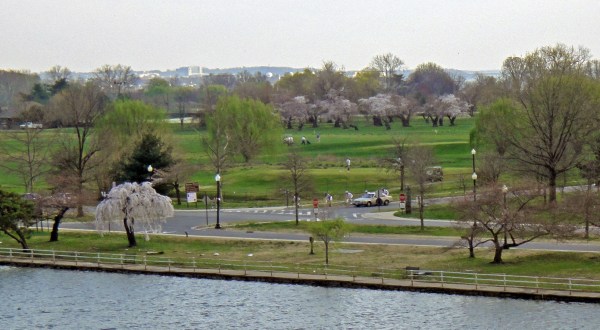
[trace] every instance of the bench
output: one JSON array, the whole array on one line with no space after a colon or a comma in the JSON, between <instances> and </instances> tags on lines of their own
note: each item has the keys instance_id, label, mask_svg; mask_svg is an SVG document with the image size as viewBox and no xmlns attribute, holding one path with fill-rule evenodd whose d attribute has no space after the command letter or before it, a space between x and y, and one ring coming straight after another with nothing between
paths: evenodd
<instances>
[{"instance_id":1,"label":"bench","mask_svg":"<svg viewBox=\"0 0 600 330\"><path fill-rule=\"evenodd\" d=\"M422 276L432 275L432 273L428 271L421 271L419 267L410 266L406 266L405 269L407 276L412 279L417 277Z\"/></svg>"}]
</instances>

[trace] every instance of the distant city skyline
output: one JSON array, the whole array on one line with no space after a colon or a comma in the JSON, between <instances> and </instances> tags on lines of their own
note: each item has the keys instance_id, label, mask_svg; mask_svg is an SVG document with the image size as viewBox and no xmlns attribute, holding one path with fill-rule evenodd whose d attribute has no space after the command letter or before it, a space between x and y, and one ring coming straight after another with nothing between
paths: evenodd
<instances>
[{"instance_id":1,"label":"distant city skyline","mask_svg":"<svg viewBox=\"0 0 600 330\"><path fill-rule=\"evenodd\" d=\"M264 66L303 68L319 68L324 61L332 61L347 70L359 70L368 66L374 56L390 52L404 61L406 69L412 69L422 63L433 62L445 68L474 71L500 69L503 61L510 56L522 56L540 47L562 43L572 47L584 46L590 50L594 58L600 58L600 27L596 17L600 10L600 2L588 0L514 0L500 1L384 0L362 1L352 0L304 1L282 0L170 0L58 0L48 1L26 0L3 0L0 15L0 69L28 70L42 72L57 64L78 72L89 72L105 64L122 64L131 66L135 71L170 70L186 66L217 68Z\"/></svg>"}]
</instances>

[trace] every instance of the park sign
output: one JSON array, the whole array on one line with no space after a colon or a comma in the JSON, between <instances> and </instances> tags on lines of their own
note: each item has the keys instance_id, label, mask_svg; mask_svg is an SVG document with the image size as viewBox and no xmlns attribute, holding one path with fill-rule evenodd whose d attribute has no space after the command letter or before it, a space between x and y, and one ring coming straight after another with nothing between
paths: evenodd
<instances>
[{"instance_id":1,"label":"park sign","mask_svg":"<svg viewBox=\"0 0 600 330\"><path fill-rule=\"evenodd\" d=\"M193 203L197 202L197 193L199 190L199 184L197 183L185 183L185 188L187 196L187 203Z\"/></svg>"},{"instance_id":2,"label":"park sign","mask_svg":"<svg viewBox=\"0 0 600 330\"><path fill-rule=\"evenodd\" d=\"M197 183L186 183L185 185L185 189L187 193L194 192L199 192L199 183L195 182Z\"/></svg>"}]
</instances>

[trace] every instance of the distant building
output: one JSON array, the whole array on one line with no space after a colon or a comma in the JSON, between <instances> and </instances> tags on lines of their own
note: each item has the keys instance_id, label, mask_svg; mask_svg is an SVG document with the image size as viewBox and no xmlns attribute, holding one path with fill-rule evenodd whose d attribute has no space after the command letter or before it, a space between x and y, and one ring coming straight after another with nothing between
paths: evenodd
<instances>
[{"instance_id":1,"label":"distant building","mask_svg":"<svg viewBox=\"0 0 600 330\"><path fill-rule=\"evenodd\" d=\"M202 68L199 66L191 66L189 67L188 68L188 76L198 76L202 75Z\"/></svg>"}]
</instances>

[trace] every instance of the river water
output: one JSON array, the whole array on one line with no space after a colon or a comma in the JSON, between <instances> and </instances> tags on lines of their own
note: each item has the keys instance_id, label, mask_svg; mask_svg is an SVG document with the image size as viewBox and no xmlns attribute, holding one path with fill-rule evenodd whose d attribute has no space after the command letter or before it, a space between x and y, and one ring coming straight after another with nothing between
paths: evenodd
<instances>
[{"instance_id":1,"label":"river water","mask_svg":"<svg viewBox=\"0 0 600 330\"><path fill-rule=\"evenodd\" d=\"M3 298L0 304L0 329L286 329L568 329L598 329L600 325L600 306L594 304L550 302L394 291L386 291L235 281L184 278L149 275L138 275L12 267L0 266L0 293Z\"/></svg>"}]
</instances>

